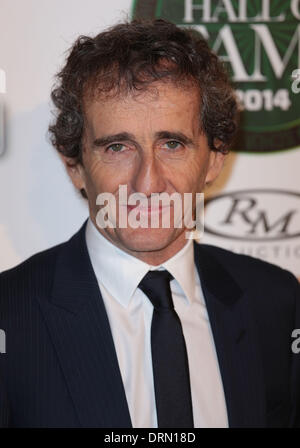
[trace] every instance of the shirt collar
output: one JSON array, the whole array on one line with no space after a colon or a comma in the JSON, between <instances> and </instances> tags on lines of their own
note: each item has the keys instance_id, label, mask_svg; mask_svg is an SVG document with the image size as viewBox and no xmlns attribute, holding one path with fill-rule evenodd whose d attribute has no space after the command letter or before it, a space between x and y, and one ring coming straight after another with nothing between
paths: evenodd
<instances>
[{"instance_id":1,"label":"shirt collar","mask_svg":"<svg viewBox=\"0 0 300 448\"><path fill-rule=\"evenodd\" d=\"M171 273L183 292L188 302L194 301L195 278L194 255L194 250L193 241L189 239L183 248L172 257L158 266L152 266L129 254L116 246L101 234L89 218L86 228L86 241L89 254L94 271L98 281L102 283L112 296L122 305L127 307L139 283L149 270L166 269Z\"/></svg>"}]
</instances>

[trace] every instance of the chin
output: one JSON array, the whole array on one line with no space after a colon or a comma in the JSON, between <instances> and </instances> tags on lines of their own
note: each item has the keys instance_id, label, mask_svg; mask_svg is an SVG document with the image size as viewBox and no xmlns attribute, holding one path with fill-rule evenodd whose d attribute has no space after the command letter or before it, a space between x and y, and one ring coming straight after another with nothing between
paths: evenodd
<instances>
[{"instance_id":1,"label":"chin","mask_svg":"<svg viewBox=\"0 0 300 448\"><path fill-rule=\"evenodd\" d=\"M178 229L162 228L154 229L146 228L130 229L118 229L115 235L124 247L131 251L144 252L153 251L157 251L162 250L169 246L179 235L182 231L182 229Z\"/></svg>"}]
</instances>

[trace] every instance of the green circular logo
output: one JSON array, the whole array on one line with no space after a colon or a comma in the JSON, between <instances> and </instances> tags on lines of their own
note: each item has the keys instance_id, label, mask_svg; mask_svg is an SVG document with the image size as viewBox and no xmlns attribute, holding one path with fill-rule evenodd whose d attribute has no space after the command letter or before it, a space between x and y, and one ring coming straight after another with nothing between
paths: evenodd
<instances>
[{"instance_id":1,"label":"green circular logo","mask_svg":"<svg viewBox=\"0 0 300 448\"><path fill-rule=\"evenodd\" d=\"M300 4L299 0L155 0L134 0L132 7L132 18L164 18L183 27L191 27L200 32L208 42L213 51L225 62L243 108L240 132L234 149L238 151L264 153L290 149L300 146Z\"/></svg>"}]
</instances>

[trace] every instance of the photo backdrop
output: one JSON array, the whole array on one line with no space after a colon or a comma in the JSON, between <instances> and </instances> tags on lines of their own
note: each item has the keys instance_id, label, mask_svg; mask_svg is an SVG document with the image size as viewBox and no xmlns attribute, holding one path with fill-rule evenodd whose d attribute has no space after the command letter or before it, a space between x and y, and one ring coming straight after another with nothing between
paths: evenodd
<instances>
[{"instance_id":1,"label":"photo backdrop","mask_svg":"<svg viewBox=\"0 0 300 448\"><path fill-rule=\"evenodd\" d=\"M87 1L69 0L0 0L0 116L4 117L3 129L0 125L0 271L16 265L34 253L66 240L78 229L88 214L86 204L74 190L57 155L47 140L47 129L51 116L50 91L54 81L54 75L62 65L68 49L80 34L94 35L110 25L132 17L166 18L181 26L192 27L206 38L213 49L226 63L243 108L241 130L234 148L228 157L222 176L206 191L205 230L203 242L258 257L281 266L300 276L300 49L300 0L135 0Z\"/></svg>"}]
</instances>

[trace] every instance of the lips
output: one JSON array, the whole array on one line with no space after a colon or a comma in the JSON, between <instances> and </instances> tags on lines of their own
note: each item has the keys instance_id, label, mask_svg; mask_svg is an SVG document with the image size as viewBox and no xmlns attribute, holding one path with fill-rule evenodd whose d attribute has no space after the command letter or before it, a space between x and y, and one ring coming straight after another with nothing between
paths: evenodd
<instances>
[{"instance_id":1,"label":"lips","mask_svg":"<svg viewBox=\"0 0 300 448\"><path fill-rule=\"evenodd\" d=\"M165 209L169 207L165 206L161 206L163 205L157 206L150 206L132 205L127 205L127 209L129 212L134 209L136 209L134 210L143 214L149 214L162 212L164 208Z\"/></svg>"}]
</instances>

